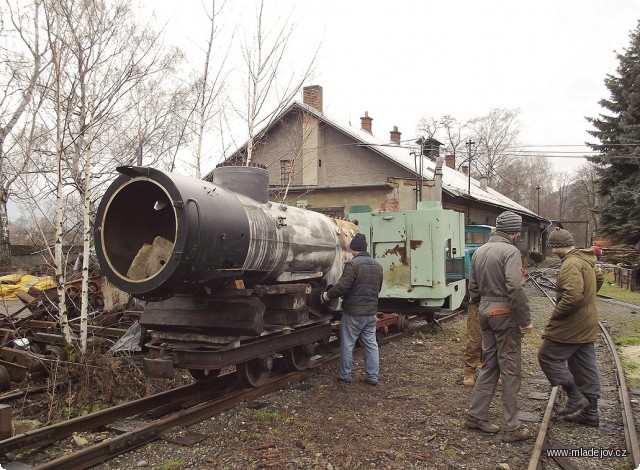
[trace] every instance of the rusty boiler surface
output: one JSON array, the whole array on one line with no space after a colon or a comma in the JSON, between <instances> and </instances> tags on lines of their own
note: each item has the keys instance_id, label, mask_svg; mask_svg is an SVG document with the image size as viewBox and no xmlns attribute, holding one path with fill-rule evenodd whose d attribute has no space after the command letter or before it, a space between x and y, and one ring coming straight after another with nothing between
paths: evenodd
<instances>
[{"instance_id":1,"label":"rusty boiler surface","mask_svg":"<svg viewBox=\"0 0 640 470\"><path fill-rule=\"evenodd\" d=\"M352 257L350 250L350 243L354 236L360 232L356 225L350 221L339 219L331 219L336 227L336 233L338 238L338 242L342 253L342 265L351 259Z\"/></svg>"},{"instance_id":2,"label":"rusty boiler surface","mask_svg":"<svg viewBox=\"0 0 640 470\"><path fill-rule=\"evenodd\" d=\"M242 269L253 271L269 272L267 279L273 280L283 273L296 273L299 279L305 278L304 273L309 273L308 278L316 278L318 273L326 273L335 263L336 255L341 253L357 230L351 222L337 221L320 213L275 203L258 204L254 201L239 196L247 213L250 227L249 251Z\"/></svg>"}]
</instances>

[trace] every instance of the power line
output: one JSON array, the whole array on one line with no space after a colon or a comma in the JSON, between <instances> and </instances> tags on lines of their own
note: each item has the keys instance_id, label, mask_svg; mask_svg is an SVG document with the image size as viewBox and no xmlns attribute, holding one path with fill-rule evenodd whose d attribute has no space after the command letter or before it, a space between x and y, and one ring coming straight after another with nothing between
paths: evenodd
<instances>
[{"instance_id":1,"label":"power line","mask_svg":"<svg viewBox=\"0 0 640 470\"><path fill-rule=\"evenodd\" d=\"M532 145L522 145L521 148L536 147L589 147L592 145L608 146L631 147L636 147L640 146L640 143L636 144L626 143L617 143L597 144L554 144Z\"/></svg>"}]
</instances>

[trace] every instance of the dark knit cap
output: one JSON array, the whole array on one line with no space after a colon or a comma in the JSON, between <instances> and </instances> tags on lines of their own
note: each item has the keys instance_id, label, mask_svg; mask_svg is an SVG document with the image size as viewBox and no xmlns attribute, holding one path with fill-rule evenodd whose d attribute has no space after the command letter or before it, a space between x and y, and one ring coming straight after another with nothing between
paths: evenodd
<instances>
[{"instance_id":1,"label":"dark knit cap","mask_svg":"<svg viewBox=\"0 0 640 470\"><path fill-rule=\"evenodd\" d=\"M572 234L567 230L557 227L550 235L548 239L548 247L552 248L569 247L573 246L574 242Z\"/></svg>"},{"instance_id":2,"label":"dark knit cap","mask_svg":"<svg viewBox=\"0 0 640 470\"><path fill-rule=\"evenodd\" d=\"M350 244L350 249L355 251L362 252L366 252L367 250L367 242L365 236L361 233L357 233L353 238Z\"/></svg>"},{"instance_id":3,"label":"dark knit cap","mask_svg":"<svg viewBox=\"0 0 640 470\"><path fill-rule=\"evenodd\" d=\"M522 227L522 217L514 212L509 211L505 211L499 215L496 220L496 230L506 233L513 233L521 231Z\"/></svg>"}]
</instances>

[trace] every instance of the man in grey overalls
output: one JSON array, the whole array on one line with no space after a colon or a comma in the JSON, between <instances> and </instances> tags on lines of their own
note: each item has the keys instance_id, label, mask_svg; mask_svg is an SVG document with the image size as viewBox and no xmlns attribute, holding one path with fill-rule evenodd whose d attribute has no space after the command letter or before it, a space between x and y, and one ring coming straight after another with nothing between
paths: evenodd
<instances>
[{"instance_id":1,"label":"man in grey overalls","mask_svg":"<svg viewBox=\"0 0 640 470\"><path fill-rule=\"evenodd\" d=\"M522 218L513 212L505 211L496 218L496 233L473 254L469 285L470 303L478 305L479 322L482 332L482 351L483 363L472 394L470 406L465 422L466 427L496 434L501 428L489 422L489 410L499 378L502 382L503 424L503 441L510 442L525 440L532 436L528 429L521 427L517 417L517 399L521 383L521 345L523 334L533 332L528 301L524 291L524 276L521 254L514 244L522 228Z\"/></svg>"}]
</instances>

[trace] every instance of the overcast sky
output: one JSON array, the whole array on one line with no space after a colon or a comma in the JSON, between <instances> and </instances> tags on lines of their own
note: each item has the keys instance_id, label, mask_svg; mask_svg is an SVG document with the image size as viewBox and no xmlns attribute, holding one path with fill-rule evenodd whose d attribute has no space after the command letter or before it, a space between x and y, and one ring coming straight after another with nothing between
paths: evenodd
<instances>
[{"instance_id":1,"label":"overcast sky","mask_svg":"<svg viewBox=\"0 0 640 470\"><path fill-rule=\"evenodd\" d=\"M493 108L520 108L523 127L521 140L525 144L554 155L579 155L588 149L582 144L592 140L586 131L589 127L584 116L597 116L601 109L597 101L610 96L604 85L605 75L615 73L618 64L614 51L622 52L629 46L629 34L640 18L640 0L367 0L265 0L267 20L290 17L296 28L292 41L294 64L304 66L319 47L313 78L307 85L316 84L324 88L324 112L337 119L358 126L366 110L373 119L373 134L387 140L392 126L398 126L404 140L417 136L416 125L422 116L439 117L447 113L462 121L486 114ZM155 13L158 24L166 27L165 42L179 45L193 60L193 68L198 69L209 28L201 5L212 0L139 0L148 14ZM238 35L237 23L250 23L255 16L257 0L225 0L223 28ZM585 161L580 158L552 158L559 171L571 171ZM237 53L230 56L231 64L242 62ZM215 167L216 161L207 166L206 171ZM15 208L10 206L10 216L15 216Z\"/></svg>"},{"instance_id":2,"label":"overcast sky","mask_svg":"<svg viewBox=\"0 0 640 470\"><path fill-rule=\"evenodd\" d=\"M388 138L392 126L398 126L404 140L416 136L416 123L425 115L439 117L447 113L462 121L488 113L491 108L520 108L523 126L522 142L552 153L585 151L584 141L592 141L586 131L590 127L583 117L597 115L601 109L597 101L610 96L603 82L606 74L615 72L618 63L614 55L629 46L629 32L635 28L640 17L640 0L440 0L369 1L325 0L320 1L266 0L266 7L275 15L289 15L296 24L295 41L301 62L320 45L313 83L323 86L325 113L356 126L366 110L373 119L373 133L380 138ZM168 22L169 39L184 44L202 44L207 31L200 1L154 0L151 4L159 18ZM235 0L227 3L235 18L250 20L254 15L255 1ZM560 169L574 169L583 159L553 159ZM576 145L581 147L545 147Z\"/></svg>"}]
</instances>

